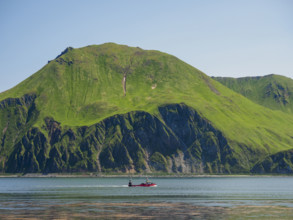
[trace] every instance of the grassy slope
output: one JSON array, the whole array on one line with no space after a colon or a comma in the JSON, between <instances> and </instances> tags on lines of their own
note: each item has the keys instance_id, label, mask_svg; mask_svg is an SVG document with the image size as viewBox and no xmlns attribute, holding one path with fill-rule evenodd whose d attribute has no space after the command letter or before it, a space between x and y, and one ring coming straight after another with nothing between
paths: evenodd
<instances>
[{"instance_id":1,"label":"grassy slope","mask_svg":"<svg viewBox=\"0 0 293 220\"><path fill-rule=\"evenodd\" d=\"M239 78L219 77L215 77L216 80L220 82L224 85L233 90L241 94L255 102L264 106L270 108L274 110L281 110L289 113L293 113L293 79L278 75L268 75L263 77L247 77Z\"/></svg>"},{"instance_id":2,"label":"grassy slope","mask_svg":"<svg viewBox=\"0 0 293 220\"><path fill-rule=\"evenodd\" d=\"M41 110L39 118L35 126L41 127L44 116L51 116L63 125L73 126L90 125L110 116L137 110L142 110L158 115L157 107L162 104L183 102L197 110L215 126L222 131L236 151L240 151L238 146L244 145L251 149L273 153L293 147L293 115L271 110L256 104L215 81L193 67L172 56L156 51L149 51L113 44L105 44L98 46L90 46L79 49L74 49L48 64L39 71L12 89L0 94L0 100L10 97L19 97L27 93L33 92L37 94L37 108ZM125 72L127 72L127 96L123 95L122 79ZM74 64L69 64L70 60Z\"/></svg>"}]
</instances>

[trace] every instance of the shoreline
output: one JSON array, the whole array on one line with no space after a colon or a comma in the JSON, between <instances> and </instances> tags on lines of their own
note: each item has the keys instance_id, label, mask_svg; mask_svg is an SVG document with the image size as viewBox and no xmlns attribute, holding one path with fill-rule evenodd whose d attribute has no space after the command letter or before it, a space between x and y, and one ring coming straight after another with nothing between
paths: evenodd
<instances>
[{"instance_id":1,"label":"shoreline","mask_svg":"<svg viewBox=\"0 0 293 220\"><path fill-rule=\"evenodd\" d=\"M199 219L251 219L252 217L258 219L292 219L293 215L292 207L288 207L269 205L263 205L259 206L255 205L240 205L228 207L222 206L204 206L185 203L170 203L166 202L158 203L127 203L97 202L93 203L81 202L82 203L65 204L61 206L56 204L45 205L30 204L34 209L29 208L26 210L21 209L11 210L2 210L0 214L0 219L60 219L64 220L71 219L170 219L170 215L174 219L188 219L192 218Z\"/></svg>"},{"instance_id":2,"label":"shoreline","mask_svg":"<svg viewBox=\"0 0 293 220\"><path fill-rule=\"evenodd\" d=\"M131 178L143 178L147 177L152 178L222 178L220 177L225 178L231 177L229 178L246 177L293 177L293 175L291 174L130 174L132 175L126 174L100 174L88 173L72 174L64 173L66 174L58 173L47 174L35 173L29 173L27 174L0 174L0 178L129 178L131 175Z\"/></svg>"}]
</instances>

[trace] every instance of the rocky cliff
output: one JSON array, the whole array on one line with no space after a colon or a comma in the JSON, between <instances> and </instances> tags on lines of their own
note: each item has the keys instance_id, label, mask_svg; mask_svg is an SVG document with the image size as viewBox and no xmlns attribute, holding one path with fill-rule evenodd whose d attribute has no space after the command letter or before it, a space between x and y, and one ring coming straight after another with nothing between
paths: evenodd
<instances>
[{"instance_id":1,"label":"rocky cliff","mask_svg":"<svg viewBox=\"0 0 293 220\"><path fill-rule=\"evenodd\" d=\"M270 155L265 158L259 162L252 168L252 172L254 173L271 174L269 173L280 174L292 174L293 172L293 151L291 148L291 150L275 153L277 154Z\"/></svg>"},{"instance_id":2,"label":"rocky cliff","mask_svg":"<svg viewBox=\"0 0 293 220\"><path fill-rule=\"evenodd\" d=\"M233 156L233 151L220 131L216 130L207 120L203 118L193 109L183 104L171 104L159 107L159 115L155 116L143 111L136 111L110 117L94 125L73 128L63 127L58 122L51 118L45 118L43 129L33 128L27 128L25 122L21 125L23 129L23 137L17 137L12 152L8 153L6 158L2 158L2 165L1 170L10 173L24 173L41 172L45 173L90 171L97 172L142 172L195 173L229 173L234 170L247 170L247 166L241 168ZM6 109L17 103L22 107L25 102L25 97L22 102L5 100ZM29 121L30 114L26 113L26 121ZM26 103L30 106L33 99ZM0 139L5 139L5 133ZM6 145L2 140L2 146Z\"/></svg>"}]
</instances>

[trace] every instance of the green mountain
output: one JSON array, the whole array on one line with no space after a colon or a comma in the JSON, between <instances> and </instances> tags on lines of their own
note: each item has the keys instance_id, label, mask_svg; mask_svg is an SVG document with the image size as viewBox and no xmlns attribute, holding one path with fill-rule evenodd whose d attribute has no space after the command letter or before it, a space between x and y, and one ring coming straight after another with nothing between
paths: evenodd
<instances>
[{"instance_id":1,"label":"green mountain","mask_svg":"<svg viewBox=\"0 0 293 220\"><path fill-rule=\"evenodd\" d=\"M255 103L219 83L198 70L175 57L158 51L151 51L110 43L91 46L78 49L68 48L37 72L12 89L0 94L0 171L10 173L21 172L76 172L80 171L103 172L149 172L190 173L248 173L259 163L270 155L293 148L293 115L285 112L271 110Z\"/></svg>"},{"instance_id":2,"label":"green mountain","mask_svg":"<svg viewBox=\"0 0 293 220\"><path fill-rule=\"evenodd\" d=\"M279 110L290 113L293 113L293 79L278 75L272 75L274 74L261 77L246 77L240 78L218 77L213 77L213 78L229 88L242 95L259 104L274 110Z\"/></svg>"}]
</instances>

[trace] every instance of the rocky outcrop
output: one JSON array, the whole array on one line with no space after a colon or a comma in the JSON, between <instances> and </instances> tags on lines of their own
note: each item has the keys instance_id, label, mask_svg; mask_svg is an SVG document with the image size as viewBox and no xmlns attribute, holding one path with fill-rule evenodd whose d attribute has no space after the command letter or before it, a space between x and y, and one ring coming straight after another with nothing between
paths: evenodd
<instances>
[{"instance_id":1,"label":"rocky outcrop","mask_svg":"<svg viewBox=\"0 0 293 220\"><path fill-rule=\"evenodd\" d=\"M159 108L160 116L157 117L146 112L136 111L110 117L93 126L74 128L62 127L60 123L51 118L45 118L44 125L41 130L37 128L30 128L14 146L3 168L6 172L13 173L42 172L46 173L57 172L78 172L82 171L103 172L149 172L190 173L228 173L233 172L230 167L237 167L237 163L233 156L233 152L222 133L214 128L207 120L203 118L193 109L183 104L165 105ZM246 169L238 165L238 169Z\"/></svg>"},{"instance_id":2,"label":"rocky outcrop","mask_svg":"<svg viewBox=\"0 0 293 220\"><path fill-rule=\"evenodd\" d=\"M0 109L5 109L13 107L23 106L28 107L32 105L36 97L36 95L34 94L27 94L20 98L8 98L0 102Z\"/></svg>"},{"instance_id":3,"label":"rocky outcrop","mask_svg":"<svg viewBox=\"0 0 293 220\"><path fill-rule=\"evenodd\" d=\"M6 164L8 156L16 149L12 148L12 147L22 140L26 133L31 127L36 120L39 114L38 110L36 108L35 103L36 95L32 94L28 94L20 98L9 98L4 100L0 102L0 154L2 158L1 160L2 162L0 165L0 171L3 171L7 166Z\"/></svg>"},{"instance_id":4,"label":"rocky outcrop","mask_svg":"<svg viewBox=\"0 0 293 220\"><path fill-rule=\"evenodd\" d=\"M56 59L56 63L57 62L60 64L67 63L69 65L73 64L73 61L68 62L61 58L60 60L59 58L70 51L71 51L75 48L71 47L68 47L63 51L54 59ZM52 60L49 60L48 63L52 62Z\"/></svg>"},{"instance_id":5,"label":"rocky outcrop","mask_svg":"<svg viewBox=\"0 0 293 220\"><path fill-rule=\"evenodd\" d=\"M190 108L183 104L176 104L172 105L169 105L159 108L160 113L165 123L184 144L185 146L184 157L186 161L185 168L187 172L197 172L202 171L210 173L217 173L230 172L230 165L236 166L237 165L235 160L231 159L233 152L221 132L215 129L211 124L211 123L199 115L194 109ZM196 164L196 167L191 167L190 164ZM201 164L197 164L199 160Z\"/></svg>"},{"instance_id":6,"label":"rocky outcrop","mask_svg":"<svg viewBox=\"0 0 293 220\"><path fill-rule=\"evenodd\" d=\"M36 128L34 128L29 130L25 136L14 146L14 150L11 154L9 158L7 163L6 172L12 173L16 173L23 172L28 173L39 172L45 168L46 160L46 156L49 149L50 148L46 138L43 133L42 133Z\"/></svg>"},{"instance_id":7,"label":"rocky outcrop","mask_svg":"<svg viewBox=\"0 0 293 220\"><path fill-rule=\"evenodd\" d=\"M281 152L268 156L264 159L259 162L252 168L251 172L254 173L268 173L285 174L289 174L293 173L293 149L290 150Z\"/></svg>"}]
</instances>

